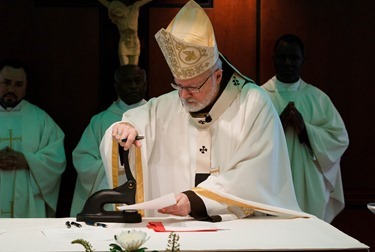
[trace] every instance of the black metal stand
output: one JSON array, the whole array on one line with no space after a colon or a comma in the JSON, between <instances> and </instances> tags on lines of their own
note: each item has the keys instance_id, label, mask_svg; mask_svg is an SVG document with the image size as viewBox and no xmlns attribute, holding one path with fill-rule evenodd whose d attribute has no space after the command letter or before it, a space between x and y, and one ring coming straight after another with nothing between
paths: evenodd
<instances>
[{"instance_id":1,"label":"black metal stand","mask_svg":"<svg viewBox=\"0 0 375 252\"><path fill-rule=\"evenodd\" d=\"M125 204L130 205L135 203L136 186L136 182L131 172L128 159L128 151L124 151L120 146L119 150L122 157L123 157L122 162L124 164L127 181L122 185L113 189L107 189L101 190L95 193L89 197L85 204L81 213L77 214L76 220L84 222L107 222L130 223L138 223L142 221L141 215L135 210L127 211L108 211L103 208L107 204Z\"/></svg>"}]
</instances>

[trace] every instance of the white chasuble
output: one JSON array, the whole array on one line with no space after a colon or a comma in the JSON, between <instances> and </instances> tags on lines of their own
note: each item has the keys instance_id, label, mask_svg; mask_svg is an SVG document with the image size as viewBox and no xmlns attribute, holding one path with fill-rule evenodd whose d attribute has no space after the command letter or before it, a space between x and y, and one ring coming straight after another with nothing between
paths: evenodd
<instances>
[{"instance_id":1,"label":"white chasuble","mask_svg":"<svg viewBox=\"0 0 375 252\"><path fill-rule=\"evenodd\" d=\"M200 130L199 129L197 138L198 140L198 147L196 151L197 151L197 156L196 173L205 174L209 173L211 164L210 160L211 158L211 139L209 130L205 129L207 130Z\"/></svg>"},{"instance_id":2,"label":"white chasuble","mask_svg":"<svg viewBox=\"0 0 375 252\"><path fill-rule=\"evenodd\" d=\"M298 216L302 216L295 197L285 137L278 115L266 93L258 85L249 83L245 84L245 79L235 72L230 78L223 92L209 112L210 122L206 122L201 118L193 118L185 109L181 103L177 90L151 99L143 106L125 112L122 120L134 126L139 135L146 137L141 141L144 198L145 202L171 193L177 194L189 190L195 192L197 196L201 198L206 208L208 215L219 215L225 220L244 217L251 213L252 203L256 202L263 205L263 209L271 207L277 207L275 214L291 211ZM111 171L112 163L112 125L106 132L100 147L102 158L107 171ZM196 172L211 173L208 178L195 187ZM165 216L154 210L145 210L145 216ZM258 206L256 210L263 211Z\"/></svg>"}]
</instances>

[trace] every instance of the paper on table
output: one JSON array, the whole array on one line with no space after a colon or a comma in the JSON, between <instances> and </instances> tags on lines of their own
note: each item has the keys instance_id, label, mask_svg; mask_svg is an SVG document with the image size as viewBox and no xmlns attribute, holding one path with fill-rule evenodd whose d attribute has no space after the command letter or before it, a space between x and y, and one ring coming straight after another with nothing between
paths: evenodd
<instances>
[{"instance_id":1,"label":"paper on table","mask_svg":"<svg viewBox=\"0 0 375 252\"><path fill-rule=\"evenodd\" d=\"M185 222L170 223L156 222L149 222L147 226L148 228L152 229L157 232L203 232L214 231L218 231L219 229L215 224L207 222L197 221L187 221Z\"/></svg>"},{"instance_id":2,"label":"paper on table","mask_svg":"<svg viewBox=\"0 0 375 252\"><path fill-rule=\"evenodd\" d=\"M160 209L164 207L170 206L176 204L176 200L174 194L172 193L146 202L130 205L125 205L116 207L120 210L132 210L151 209Z\"/></svg>"},{"instance_id":3,"label":"paper on table","mask_svg":"<svg viewBox=\"0 0 375 252\"><path fill-rule=\"evenodd\" d=\"M0 229L0 234L6 233L6 230L4 229Z\"/></svg>"}]
</instances>

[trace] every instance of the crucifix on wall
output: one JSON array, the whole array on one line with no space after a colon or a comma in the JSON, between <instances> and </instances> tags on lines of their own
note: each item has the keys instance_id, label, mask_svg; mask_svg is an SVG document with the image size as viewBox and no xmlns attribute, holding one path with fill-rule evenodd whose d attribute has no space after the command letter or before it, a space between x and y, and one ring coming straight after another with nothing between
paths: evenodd
<instances>
[{"instance_id":1,"label":"crucifix on wall","mask_svg":"<svg viewBox=\"0 0 375 252\"><path fill-rule=\"evenodd\" d=\"M139 0L135 1L125 0L116 0L112 1L104 0L97 0L101 3L108 8L108 14L110 19L117 27L119 32L120 38L118 46L118 53L119 57L120 65L128 65L126 64L138 65L141 48L140 43L138 36L138 21L140 8L144 5L152 1L153 0Z\"/></svg>"}]
</instances>

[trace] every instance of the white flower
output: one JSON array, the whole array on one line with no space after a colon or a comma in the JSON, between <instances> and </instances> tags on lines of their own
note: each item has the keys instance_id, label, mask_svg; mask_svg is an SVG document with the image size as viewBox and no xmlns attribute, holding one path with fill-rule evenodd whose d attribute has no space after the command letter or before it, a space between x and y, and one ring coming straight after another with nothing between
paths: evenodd
<instances>
[{"instance_id":1,"label":"white flower","mask_svg":"<svg viewBox=\"0 0 375 252\"><path fill-rule=\"evenodd\" d=\"M141 247L150 237L147 237L147 233L142 231L137 231L133 229L132 231L124 231L119 234L120 235L115 235L115 238L117 242L121 245L121 247L127 251L135 251Z\"/></svg>"}]
</instances>

